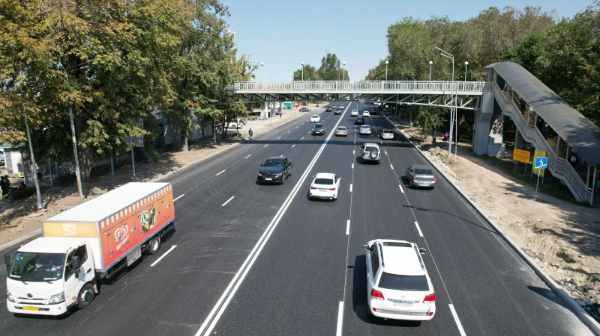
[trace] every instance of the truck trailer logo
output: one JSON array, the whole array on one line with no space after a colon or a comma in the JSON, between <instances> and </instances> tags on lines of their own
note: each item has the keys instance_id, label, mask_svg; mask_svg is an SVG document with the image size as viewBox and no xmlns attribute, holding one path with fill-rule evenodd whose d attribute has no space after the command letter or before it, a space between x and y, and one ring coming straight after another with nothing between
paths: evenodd
<instances>
[{"instance_id":1,"label":"truck trailer logo","mask_svg":"<svg viewBox=\"0 0 600 336\"><path fill-rule=\"evenodd\" d=\"M63 224L63 229L65 232L64 236L73 236L77 234L76 229L77 231L77 225L73 224Z\"/></svg>"},{"instance_id":2,"label":"truck trailer logo","mask_svg":"<svg viewBox=\"0 0 600 336\"><path fill-rule=\"evenodd\" d=\"M116 249L119 250L122 245L126 243L127 243L129 237L128 234L129 232L127 224L124 224L123 226L119 228L114 231L114 235L116 242L118 242Z\"/></svg>"},{"instance_id":3,"label":"truck trailer logo","mask_svg":"<svg viewBox=\"0 0 600 336\"><path fill-rule=\"evenodd\" d=\"M156 219L156 208L154 204L150 209L149 211L144 211L141 216L141 220L143 229L145 232L150 231L153 227L155 223Z\"/></svg>"}]
</instances>

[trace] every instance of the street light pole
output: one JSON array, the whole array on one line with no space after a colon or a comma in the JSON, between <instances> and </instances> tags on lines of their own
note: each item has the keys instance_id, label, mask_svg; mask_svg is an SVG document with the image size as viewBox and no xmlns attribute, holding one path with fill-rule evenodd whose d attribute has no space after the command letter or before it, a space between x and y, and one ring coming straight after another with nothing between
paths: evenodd
<instances>
[{"instance_id":1,"label":"street light pole","mask_svg":"<svg viewBox=\"0 0 600 336\"><path fill-rule=\"evenodd\" d=\"M302 82L303 80L303 72L304 64L306 63L302 62L301 61L302 69Z\"/></svg>"},{"instance_id":2,"label":"street light pole","mask_svg":"<svg viewBox=\"0 0 600 336\"><path fill-rule=\"evenodd\" d=\"M454 122L454 106L456 103L456 98L451 108L450 128L449 137L448 157L449 159L451 155L452 143L452 137ZM441 56L443 56L451 59L452 61L452 92L454 95L454 56L438 47L435 48L441 51Z\"/></svg>"},{"instance_id":3,"label":"street light pole","mask_svg":"<svg viewBox=\"0 0 600 336\"><path fill-rule=\"evenodd\" d=\"M465 83L467 80L467 67L469 63L467 62L469 61L465 61Z\"/></svg>"},{"instance_id":4,"label":"street light pole","mask_svg":"<svg viewBox=\"0 0 600 336\"><path fill-rule=\"evenodd\" d=\"M342 66L342 71L343 77L342 81L345 81L345 73L344 66L346 65L346 61L343 61Z\"/></svg>"},{"instance_id":5,"label":"street light pole","mask_svg":"<svg viewBox=\"0 0 600 336\"><path fill-rule=\"evenodd\" d=\"M386 67L386 75L385 77L387 82L388 78L388 69L389 61L387 60L385 61Z\"/></svg>"},{"instance_id":6,"label":"street light pole","mask_svg":"<svg viewBox=\"0 0 600 336\"><path fill-rule=\"evenodd\" d=\"M429 77L429 81L431 81L432 73L432 67L433 61L429 61L430 72Z\"/></svg>"}]
</instances>

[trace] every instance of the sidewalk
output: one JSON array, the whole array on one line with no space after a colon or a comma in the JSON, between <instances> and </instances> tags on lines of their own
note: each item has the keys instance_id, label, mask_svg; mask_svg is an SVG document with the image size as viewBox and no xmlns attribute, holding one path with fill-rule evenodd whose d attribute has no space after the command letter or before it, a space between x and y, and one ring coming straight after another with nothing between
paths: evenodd
<instances>
[{"instance_id":1,"label":"sidewalk","mask_svg":"<svg viewBox=\"0 0 600 336\"><path fill-rule=\"evenodd\" d=\"M239 130L240 137L236 137L235 130L228 130L229 137L227 141L221 143L221 135L217 134L218 144L213 144L212 137L189 145L190 151L167 152L159 162L147 163L136 162L136 176L134 176L130 165L124 166L115 171L115 175L107 174L93 179L88 183L84 185L84 202L129 182L138 182L155 180L165 175L179 171L239 144L248 139L248 129L253 128L255 139L271 131L279 126L302 117L308 117L311 113L300 112L296 109L282 111L282 116L274 116L270 119L251 120ZM0 246L41 229L40 220L48 218L81 203L76 184L64 187L58 186L46 189L42 196L44 209L38 211L36 196L14 202L7 200L0 200ZM11 179L11 186L18 186L23 179Z\"/></svg>"}]
</instances>

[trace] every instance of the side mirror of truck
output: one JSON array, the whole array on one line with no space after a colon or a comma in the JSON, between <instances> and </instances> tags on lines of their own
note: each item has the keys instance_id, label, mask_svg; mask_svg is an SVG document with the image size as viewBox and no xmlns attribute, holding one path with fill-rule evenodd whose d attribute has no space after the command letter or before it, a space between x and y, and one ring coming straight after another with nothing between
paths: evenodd
<instances>
[{"instance_id":1,"label":"side mirror of truck","mask_svg":"<svg viewBox=\"0 0 600 336\"><path fill-rule=\"evenodd\" d=\"M72 259L72 264L73 270L77 271L81 266L81 261L79 256L73 256Z\"/></svg>"},{"instance_id":2,"label":"side mirror of truck","mask_svg":"<svg viewBox=\"0 0 600 336\"><path fill-rule=\"evenodd\" d=\"M9 253L6 253L4 257L5 263L7 270L10 268L11 264L11 257Z\"/></svg>"}]
</instances>

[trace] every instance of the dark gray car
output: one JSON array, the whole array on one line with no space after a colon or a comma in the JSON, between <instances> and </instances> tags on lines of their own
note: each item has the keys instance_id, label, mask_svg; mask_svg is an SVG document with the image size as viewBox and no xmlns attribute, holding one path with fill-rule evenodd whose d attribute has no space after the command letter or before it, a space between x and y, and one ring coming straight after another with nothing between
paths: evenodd
<instances>
[{"instance_id":1,"label":"dark gray car","mask_svg":"<svg viewBox=\"0 0 600 336\"><path fill-rule=\"evenodd\" d=\"M291 176L293 168L291 160L285 157L272 157L267 159L265 163L261 164L261 168L259 172L257 177L257 181L259 184L266 183L278 183L283 184L287 177Z\"/></svg>"},{"instance_id":2,"label":"dark gray car","mask_svg":"<svg viewBox=\"0 0 600 336\"><path fill-rule=\"evenodd\" d=\"M326 131L324 124L320 123L316 123L312 131L312 134L315 135L319 134L321 135L325 135Z\"/></svg>"},{"instance_id":3,"label":"dark gray car","mask_svg":"<svg viewBox=\"0 0 600 336\"><path fill-rule=\"evenodd\" d=\"M410 188L423 187L428 187L433 189L436 179L431 168L425 165L412 165L407 167L405 176L408 180Z\"/></svg>"}]
</instances>

